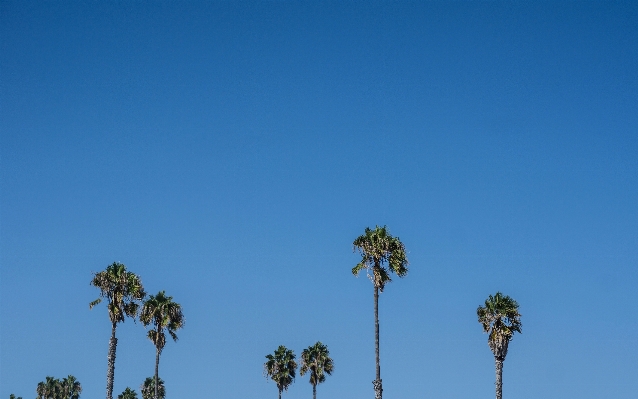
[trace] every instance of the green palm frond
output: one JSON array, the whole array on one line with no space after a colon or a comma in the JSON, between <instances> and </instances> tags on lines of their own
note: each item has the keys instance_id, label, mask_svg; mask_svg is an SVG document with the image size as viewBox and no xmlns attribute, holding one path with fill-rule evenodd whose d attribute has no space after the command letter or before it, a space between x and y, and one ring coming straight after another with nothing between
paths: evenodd
<instances>
[{"instance_id":1,"label":"green palm frond","mask_svg":"<svg viewBox=\"0 0 638 399\"><path fill-rule=\"evenodd\" d=\"M163 350L166 340L164 330L167 330L174 341L178 340L176 333L177 330L183 328L185 321L181 305L173 301L171 296L167 296L164 291L160 291L156 296L151 295L144 303L140 315L140 320L145 327L151 325L155 328L150 330L148 334L149 339L153 342L159 351Z\"/></svg>"},{"instance_id":2,"label":"green palm frond","mask_svg":"<svg viewBox=\"0 0 638 399\"><path fill-rule=\"evenodd\" d=\"M100 290L100 297L89 304L90 309L99 304L105 298L108 302L108 310L111 321L113 324L125 321L125 316L136 317L138 306L138 302L144 299L146 295L139 276L126 270L126 266L122 263L114 262L103 271L94 274L90 284L94 286Z\"/></svg>"},{"instance_id":3,"label":"green palm frond","mask_svg":"<svg viewBox=\"0 0 638 399\"><path fill-rule=\"evenodd\" d=\"M325 382L326 378L326 375L331 375L334 369L333 360L330 358L327 346L318 341L318 342L302 351L301 358L300 375L302 376L310 372L310 384L315 385Z\"/></svg>"},{"instance_id":4,"label":"green palm frond","mask_svg":"<svg viewBox=\"0 0 638 399\"><path fill-rule=\"evenodd\" d=\"M498 292L493 296L489 295L483 306L479 306L477 309L478 322L482 325L484 332L488 334L488 343L495 355L499 352L499 356L504 358L507 352L508 343L513 337L515 333L522 333L521 315L518 310L519 306L517 302L510 297Z\"/></svg>"},{"instance_id":5,"label":"green palm frond","mask_svg":"<svg viewBox=\"0 0 638 399\"><path fill-rule=\"evenodd\" d=\"M288 349L281 344L274 353L266 355L267 360L264 364L264 375L271 378L276 383L279 390L281 392L285 390L287 391L289 386L293 383L296 376L297 363L295 361L295 356L293 351Z\"/></svg>"},{"instance_id":6,"label":"green palm frond","mask_svg":"<svg viewBox=\"0 0 638 399\"><path fill-rule=\"evenodd\" d=\"M353 247L354 251L358 251L362 257L362 261L352 269L352 274L357 275L363 270L367 270L369 277L375 286L382 291L386 283L391 282L390 272L395 274L400 277L406 276L408 271L408 261L404 245L398 237L391 236L385 226L382 227L376 226L374 230L366 228L364 234L356 238L353 243Z\"/></svg>"},{"instance_id":7,"label":"green palm frond","mask_svg":"<svg viewBox=\"0 0 638 399\"><path fill-rule=\"evenodd\" d=\"M147 377L143 383L140 387L143 399L154 399L155 395L155 377ZM164 399L166 394L164 382L161 378L158 378L159 383L158 384L158 399Z\"/></svg>"},{"instance_id":8,"label":"green palm frond","mask_svg":"<svg viewBox=\"0 0 638 399\"><path fill-rule=\"evenodd\" d=\"M131 389L132 388L128 387L121 393L123 394L118 395L117 399L138 399L136 391Z\"/></svg>"}]
</instances>

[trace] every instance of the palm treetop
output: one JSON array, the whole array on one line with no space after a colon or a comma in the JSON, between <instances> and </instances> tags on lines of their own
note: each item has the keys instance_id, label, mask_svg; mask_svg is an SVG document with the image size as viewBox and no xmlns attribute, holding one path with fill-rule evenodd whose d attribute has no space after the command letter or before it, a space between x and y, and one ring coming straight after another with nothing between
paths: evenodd
<instances>
[{"instance_id":1,"label":"palm treetop","mask_svg":"<svg viewBox=\"0 0 638 399\"><path fill-rule=\"evenodd\" d=\"M390 235L385 225L382 227L376 226L374 230L366 228L364 234L355 239L353 243L353 250L359 252L363 259L352 269L352 273L356 276L364 269L373 275L368 274L374 285L383 291L385 284L391 281L389 273L392 272L400 277L404 277L408 271L408 262L405 247L398 237L394 237Z\"/></svg>"},{"instance_id":2,"label":"palm treetop","mask_svg":"<svg viewBox=\"0 0 638 399\"><path fill-rule=\"evenodd\" d=\"M279 391L287 390L294 380L296 376L296 372L297 364L295 360L295 355L293 351L288 349L281 344L274 353L266 355L267 360L264 365L264 375L269 376L277 385Z\"/></svg>"},{"instance_id":3,"label":"palm treetop","mask_svg":"<svg viewBox=\"0 0 638 399\"><path fill-rule=\"evenodd\" d=\"M497 292L494 296L490 295L486 300L484 306L479 306L477 310L478 321L482 324L484 332L489 334L489 340L493 341L503 339L512 340L514 332L522 333L521 315L518 311L519 305L514 299L499 292Z\"/></svg>"},{"instance_id":4,"label":"palm treetop","mask_svg":"<svg viewBox=\"0 0 638 399\"><path fill-rule=\"evenodd\" d=\"M90 284L96 287L100 290L100 297L89 304L91 309L98 304L105 298L108 300L108 308L110 320L113 324L124 321L126 316L134 318L137 314L139 306L137 302L143 300L146 295L139 276L126 270L126 266L120 262L115 262L102 271L94 274L93 278Z\"/></svg>"},{"instance_id":5,"label":"palm treetop","mask_svg":"<svg viewBox=\"0 0 638 399\"><path fill-rule=\"evenodd\" d=\"M165 295L165 291L160 291L156 296L150 295L149 299L145 301L140 316L140 320L144 326L153 325L157 329L149 331L148 336L160 351L163 349L166 341L163 330L166 329L174 341L178 340L176 331L184 326L185 321L181 305L172 301L173 297Z\"/></svg>"},{"instance_id":6,"label":"palm treetop","mask_svg":"<svg viewBox=\"0 0 638 399\"><path fill-rule=\"evenodd\" d=\"M334 369L333 361L329 356L329 351L327 346L318 341L318 342L302 351L301 358L300 375L302 376L309 372L310 372L310 384L315 385L325 382L326 374L331 375Z\"/></svg>"}]
</instances>

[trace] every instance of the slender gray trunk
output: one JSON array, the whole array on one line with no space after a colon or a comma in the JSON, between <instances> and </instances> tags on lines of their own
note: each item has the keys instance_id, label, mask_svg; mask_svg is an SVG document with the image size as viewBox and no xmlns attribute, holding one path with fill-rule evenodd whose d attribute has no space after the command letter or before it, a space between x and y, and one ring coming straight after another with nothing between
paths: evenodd
<instances>
[{"instance_id":1,"label":"slender gray trunk","mask_svg":"<svg viewBox=\"0 0 638 399\"><path fill-rule=\"evenodd\" d=\"M281 399L282 391L280 388L279 393L279 399Z\"/></svg>"},{"instance_id":2,"label":"slender gray trunk","mask_svg":"<svg viewBox=\"0 0 638 399\"><path fill-rule=\"evenodd\" d=\"M158 388L159 384L158 371L159 364L160 352L159 348L156 348L156 353L155 372L155 394L153 398L158 399Z\"/></svg>"},{"instance_id":3,"label":"slender gray trunk","mask_svg":"<svg viewBox=\"0 0 638 399\"><path fill-rule=\"evenodd\" d=\"M375 325L375 344L376 366L376 378L373 382L373 386L375 391L375 399L382 399L382 384L380 376L380 365L379 342L379 327L378 308L379 288L375 283L374 290L374 303Z\"/></svg>"},{"instance_id":4,"label":"slender gray trunk","mask_svg":"<svg viewBox=\"0 0 638 399\"><path fill-rule=\"evenodd\" d=\"M316 399L316 384L313 384L313 399Z\"/></svg>"},{"instance_id":5,"label":"slender gray trunk","mask_svg":"<svg viewBox=\"0 0 638 399\"><path fill-rule=\"evenodd\" d=\"M106 399L112 399L113 388L114 378L114 366L116 354L117 339L115 338L116 332L117 323L112 323L112 332L111 337L109 343L108 362L107 369L107 380L106 395Z\"/></svg>"},{"instance_id":6,"label":"slender gray trunk","mask_svg":"<svg viewBox=\"0 0 638 399\"><path fill-rule=\"evenodd\" d=\"M496 399L502 399L502 378L503 364L503 360L498 360L500 359L495 357L496 377L496 383L495 381L496 389Z\"/></svg>"}]
</instances>

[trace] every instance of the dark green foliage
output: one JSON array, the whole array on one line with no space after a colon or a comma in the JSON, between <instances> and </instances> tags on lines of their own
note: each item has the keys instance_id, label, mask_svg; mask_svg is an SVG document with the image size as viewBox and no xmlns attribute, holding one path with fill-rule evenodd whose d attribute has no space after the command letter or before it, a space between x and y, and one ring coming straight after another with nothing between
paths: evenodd
<instances>
[{"instance_id":1,"label":"dark green foliage","mask_svg":"<svg viewBox=\"0 0 638 399\"><path fill-rule=\"evenodd\" d=\"M153 399L155 396L155 377L148 377L140 387L143 399ZM164 382L161 378L157 378L159 382L157 391L159 399L165 399L165 389Z\"/></svg>"},{"instance_id":2,"label":"dark green foliage","mask_svg":"<svg viewBox=\"0 0 638 399\"><path fill-rule=\"evenodd\" d=\"M19 397L15 398L17 397L13 394L10 394L10 399L22 399L22 397Z\"/></svg>"},{"instance_id":3,"label":"dark green foliage","mask_svg":"<svg viewBox=\"0 0 638 399\"><path fill-rule=\"evenodd\" d=\"M383 291L386 283L391 281L389 273L392 272L396 274L400 277L407 275L408 269L408 262L404 245L398 237L391 236L387 230L386 226L381 227L378 226L373 230L366 228L364 234L358 237L353 243L354 251L358 250L363 259L352 269L352 273L356 276L364 269L368 272L368 276L376 287Z\"/></svg>"},{"instance_id":4,"label":"dark green foliage","mask_svg":"<svg viewBox=\"0 0 638 399\"><path fill-rule=\"evenodd\" d=\"M521 316L518 311L519 306L517 302L508 296L504 296L501 292L497 292L494 296L490 295L486 301L484 306L479 306L477 310L478 321L480 322L485 332L489 334L488 340L493 342L504 339L511 340L515 332L522 333L522 324L520 320Z\"/></svg>"},{"instance_id":5,"label":"dark green foliage","mask_svg":"<svg viewBox=\"0 0 638 399\"><path fill-rule=\"evenodd\" d=\"M129 387L128 387L121 393L123 394L118 395L117 399L137 399L137 394L135 390L133 390Z\"/></svg>"},{"instance_id":6,"label":"dark green foliage","mask_svg":"<svg viewBox=\"0 0 638 399\"><path fill-rule=\"evenodd\" d=\"M37 395L37 399L79 399L82 389L81 385L74 376L70 375L69 376L60 380L53 377L47 376L45 381L38 383L36 391Z\"/></svg>"},{"instance_id":7,"label":"dark green foliage","mask_svg":"<svg viewBox=\"0 0 638 399\"><path fill-rule=\"evenodd\" d=\"M164 330L168 330L167 331L174 341L178 340L176 331L184 326L184 316L182 310L181 305L172 301L172 296L166 296L164 291L160 291L156 296L151 295L144 304L140 315L140 319L144 326L152 325L156 329L151 329L148 333L148 337L154 344L156 348L155 379L159 378L158 373L160 355L165 345L166 341ZM159 399L159 392L155 392L155 399Z\"/></svg>"},{"instance_id":8,"label":"dark green foliage","mask_svg":"<svg viewBox=\"0 0 638 399\"><path fill-rule=\"evenodd\" d=\"M166 342L165 329L176 342L178 339L176 331L184 326L184 316L182 310L181 305L173 301L171 296L166 296L165 291L161 291L155 296L151 295L144 303L140 315L140 320L144 326L152 325L156 329L148 331L148 338L153 342L157 349L161 352Z\"/></svg>"},{"instance_id":9,"label":"dark green foliage","mask_svg":"<svg viewBox=\"0 0 638 399\"><path fill-rule=\"evenodd\" d=\"M283 390L287 391L289 386L293 383L296 376L297 363L295 361L295 355L293 351L288 349L281 344L274 353L266 355L267 361L264 365L264 375L271 378L277 385L280 397Z\"/></svg>"},{"instance_id":10,"label":"dark green foliage","mask_svg":"<svg viewBox=\"0 0 638 399\"><path fill-rule=\"evenodd\" d=\"M300 375L302 376L310 372L310 384L313 385L313 398L316 397L316 385L325 382L326 375L331 375L334 368L333 360L329 357L329 351L326 345L325 345L320 342L318 342L302 351L301 358Z\"/></svg>"},{"instance_id":11,"label":"dark green foliage","mask_svg":"<svg viewBox=\"0 0 638 399\"><path fill-rule=\"evenodd\" d=\"M126 266L122 263L114 262L103 271L95 274L90 284L100 289L100 297L89 304L91 309L102 301L102 298L109 300L107 305L110 319L113 324L120 322L124 322L125 316L136 317L139 306L138 302L144 299L146 295L139 276L126 270Z\"/></svg>"},{"instance_id":12,"label":"dark green foliage","mask_svg":"<svg viewBox=\"0 0 638 399\"><path fill-rule=\"evenodd\" d=\"M114 369L117 343L116 334L116 327L119 322L124 322L126 316L134 318L137 314L139 306L138 302L142 300L146 295L139 276L127 271L125 265L117 262L114 262L101 272L95 273L90 284L96 287L100 290L100 297L89 304L91 309L102 301L102 298L106 298L108 302L107 306L112 326L111 337L109 343L109 348L107 360L107 376L106 399L112 399L112 395L114 378Z\"/></svg>"}]
</instances>

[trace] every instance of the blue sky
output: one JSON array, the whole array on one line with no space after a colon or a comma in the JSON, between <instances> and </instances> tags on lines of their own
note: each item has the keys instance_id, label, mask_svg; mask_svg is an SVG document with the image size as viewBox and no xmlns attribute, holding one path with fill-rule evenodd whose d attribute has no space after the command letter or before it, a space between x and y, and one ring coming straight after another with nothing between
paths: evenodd
<instances>
[{"instance_id":1,"label":"blue sky","mask_svg":"<svg viewBox=\"0 0 638 399\"><path fill-rule=\"evenodd\" d=\"M148 293L164 290L183 306L187 322L177 343L167 343L159 366L169 397L276 398L277 387L262 376L264 357L282 343L297 352L319 340L328 345L335 362L335 374L317 389L320 398L371 398L374 375L373 294L371 282L349 272L358 259L350 244L368 226L385 225L407 245L410 267L408 277L390 282L380 299L381 372L387 398L484 398L494 394L494 361L474 312L488 295L500 290L520 302L524 333L513 340L504 368L504 395L508 398L633 398L638 388L638 271L638 5L634 2L104 2L0 2L0 148L1 154L0 395L34 396L38 381L74 374L84 386L83 398L104 397L109 328L106 307L87 308L99 292L89 284L92 274L119 260L140 276ZM138 385L154 371L154 349L141 325L130 320L119 326L114 394ZM283 398L310 398L311 385L301 376Z\"/></svg>"}]
</instances>

